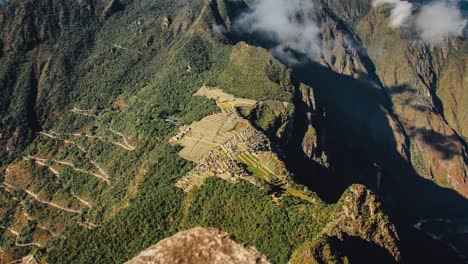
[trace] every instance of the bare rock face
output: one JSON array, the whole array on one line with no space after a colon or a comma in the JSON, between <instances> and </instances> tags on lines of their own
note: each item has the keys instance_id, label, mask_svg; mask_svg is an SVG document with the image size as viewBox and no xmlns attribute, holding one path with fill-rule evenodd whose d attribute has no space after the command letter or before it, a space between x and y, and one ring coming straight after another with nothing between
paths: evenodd
<instances>
[{"instance_id":1,"label":"bare rock face","mask_svg":"<svg viewBox=\"0 0 468 264\"><path fill-rule=\"evenodd\" d=\"M180 232L171 237L165 239L147 249L131 260L126 264L173 263L207 264L212 263L252 263L265 264L270 263L266 257L252 247L246 246L235 241L229 234L213 228L207 228L197 227L189 230Z\"/></svg>"},{"instance_id":2,"label":"bare rock face","mask_svg":"<svg viewBox=\"0 0 468 264\"><path fill-rule=\"evenodd\" d=\"M390 221L387 215L383 212L381 203L377 201L376 197L372 192L361 185L353 185L345 193L339 201L342 210L336 227L329 232L339 237L342 232L346 233L351 236L357 236L369 242L374 243L387 251L397 262L401 262L401 255L398 246L399 238L396 229Z\"/></svg>"},{"instance_id":3,"label":"bare rock face","mask_svg":"<svg viewBox=\"0 0 468 264\"><path fill-rule=\"evenodd\" d=\"M371 0L350 0L346 1L334 0L326 0L327 7L331 9L341 19L351 24L355 23L361 17L367 13L371 8Z\"/></svg>"},{"instance_id":4,"label":"bare rock face","mask_svg":"<svg viewBox=\"0 0 468 264\"><path fill-rule=\"evenodd\" d=\"M308 158L313 159L325 166L327 158L325 153L321 145L324 141L325 133L324 131L317 131L316 126L317 122L319 122L322 117L323 113L318 109L318 107L313 88L303 84L300 84L299 91L301 95L301 101L305 104L306 108L307 126L307 130L302 141L302 146L304 153Z\"/></svg>"},{"instance_id":5,"label":"bare rock face","mask_svg":"<svg viewBox=\"0 0 468 264\"><path fill-rule=\"evenodd\" d=\"M338 73L354 77L355 78L364 78L369 76L371 72L370 71L365 63L367 59L364 53L360 52L360 45L353 34L345 28L330 15L323 19L322 42L321 44L323 52L318 61L324 66Z\"/></svg>"},{"instance_id":6,"label":"bare rock face","mask_svg":"<svg viewBox=\"0 0 468 264\"><path fill-rule=\"evenodd\" d=\"M322 232L316 238L311 241L307 242L296 250L293 254L290 263L362 263L367 262L366 259L376 263L402 263L401 253L398 246L399 238L395 228L390 222L387 215L383 211L380 202L378 202L374 194L362 185L353 185L345 192L338 203L338 211L334 221L329 223Z\"/></svg>"}]
</instances>

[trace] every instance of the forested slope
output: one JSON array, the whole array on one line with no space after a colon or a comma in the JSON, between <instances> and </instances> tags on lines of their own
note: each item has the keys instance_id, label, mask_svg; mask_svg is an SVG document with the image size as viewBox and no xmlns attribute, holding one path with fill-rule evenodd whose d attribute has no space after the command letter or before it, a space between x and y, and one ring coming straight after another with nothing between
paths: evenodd
<instances>
[{"instance_id":1,"label":"forested slope","mask_svg":"<svg viewBox=\"0 0 468 264\"><path fill-rule=\"evenodd\" d=\"M384 7L372 8L368 0L349 1L345 6L336 1L312 1L315 7L310 13L298 15L292 22L313 18L320 23L320 47L327 51L296 64L271 51L276 43L238 30L234 22L252 7L252 2L223 0L163 1L146 0L24 1L11 0L0 6L0 226L0 262L10 262L31 254L39 261L50 263L116 263L128 260L153 244L180 231L199 226L217 228L254 247L275 263L301 263L311 261L360 262L365 254L355 248L367 248L375 259L393 262L422 258L434 261L442 259L458 261L457 256L445 244L433 241L411 228L417 219L433 217L466 217L467 178L463 97L466 86L464 79L465 39L452 38L441 48L432 49L421 43L415 44L385 26L389 14ZM219 112L242 118L263 142L248 142L257 153L242 153L233 161L250 175L245 180L227 181L219 177L203 176L204 181L187 192L175 186L178 181L201 165L180 157L181 147L169 142L193 123ZM221 102L194 95L201 87L216 87L233 97L256 102L252 108L234 108L234 113ZM269 180L267 170L255 159L264 155L273 158L282 169L282 181ZM434 254L410 249L412 240L434 246ZM223 150L218 157L221 164L228 158ZM298 49L294 56L308 57Z\"/></svg>"}]
</instances>

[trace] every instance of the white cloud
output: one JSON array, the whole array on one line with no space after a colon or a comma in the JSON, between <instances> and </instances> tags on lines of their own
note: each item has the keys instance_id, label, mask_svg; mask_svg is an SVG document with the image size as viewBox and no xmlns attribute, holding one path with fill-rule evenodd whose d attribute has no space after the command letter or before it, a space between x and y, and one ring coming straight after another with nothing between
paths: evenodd
<instances>
[{"instance_id":1,"label":"white cloud","mask_svg":"<svg viewBox=\"0 0 468 264\"><path fill-rule=\"evenodd\" d=\"M392 28L398 28L406 24L411 16L412 15L413 5L407 1L395 0L375 0L373 3L374 8L383 4L389 4L393 5L393 9L392 9L390 17L390 21L389 23Z\"/></svg>"},{"instance_id":2,"label":"white cloud","mask_svg":"<svg viewBox=\"0 0 468 264\"><path fill-rule=\"evenodd\" d=\"M305 53L311 58L315 58L320 52L320 28L315 22L308 19L298 19L297 15L306 13L311 10L313 6L310 1L292 0L257 0L252 6L252 11L241 16L235 23L236 29L242 32L256 34L260 34L278 43L278 47L272 49L272 53L284 56L291 55L287 50L288 48ZM287 61L295 61L293 57L289 57Z\"/></svg>"},{"instance_id":3,"label":"white cloud","mask_svg":"<svg viewBox=\"0 0 468 264\"><path fill-rule=\"evenodd\" d=\"M467 23L467 22L458 6L459 0L441 0L422 5L418 13L414 15L413 14L414 5L407 1L397 0L373 0L373 6L376 7L385 4L389 4L393 5L390 17L389 26L395 28L406 26L412 27L417 33L418 38L424 42L431 45L438 45L446 39L450 37L463 35L463 31Z\"/></svg>"},{"instance_id":4,"label":"white cloud","mask_svg":"<svg viewBox=\"0 0 468 264\"><path fill-rule=\"evenodd\" d=\"M283 45L279 45L274 48L270 50L270 52L274 57L279 59L279 60L284 62L289 65L293 65L301 63L300 59L295 56L292 51Z\"/></svg>"},{"instance_id":5,"label":"white cloud","mask_svg":"<svg viewBox=\"0 0 468 264\"><path fill-rule=\"evenodd\" d=\"M423 6L415 21L416 29L421 39L428 44L435 45L440 44L445 39L452 36L463 36L463 31L468 21L463 16L462 12L454 4L447 2L435 2L430 4Z\"/></svg>"}]
</instances>

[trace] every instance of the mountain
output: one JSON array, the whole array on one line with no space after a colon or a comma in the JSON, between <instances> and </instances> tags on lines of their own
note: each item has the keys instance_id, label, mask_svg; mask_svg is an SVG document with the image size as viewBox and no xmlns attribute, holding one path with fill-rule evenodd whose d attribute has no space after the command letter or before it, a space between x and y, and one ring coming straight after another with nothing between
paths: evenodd
<instances>
[{"instance_id":1,"label":"mountain","mask_svg":"<svg viewBox=\"0 0 468 264\"><path fill-rule=\"evenodd\" d=\"M466 234L468 199L466 103L466 40L463 35L451 36L436 45L424 42L412 27L391 28L392 4L374 6L370 0L312 0L290 1L193 0L187 1L131 0L36 1L10 0L0 6L0 247L0 263L7 263L25 258L42 263L142 263L175 257L188 262L201 256L190 254L207 246L196 242L216 243L199 262L222 258L234 262L251 260L276 263L441 263L464 263L468 254ZM424 5L414 5L413 14L419 14Z\"/></svg>"}]
</instances>

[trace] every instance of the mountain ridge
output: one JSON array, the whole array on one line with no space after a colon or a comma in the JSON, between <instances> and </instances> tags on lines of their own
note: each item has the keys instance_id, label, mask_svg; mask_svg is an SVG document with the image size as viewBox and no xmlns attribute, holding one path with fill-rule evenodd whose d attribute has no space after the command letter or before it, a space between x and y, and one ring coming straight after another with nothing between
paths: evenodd
<instances>
[{"instance_id":1,"label":"mountain ridge","mask_svg":"<svg viewBox=\"0 0 468 264\"><path fill-rule=\"evenodd\" d=\"M47 1L12 1L0 6L1 35L0 80L2 87L0 144L1 148L2 212L2 260L14 260L32 253L44 261L123 262L154 243L179 231L199 225L218 228L259 249L275 262L283 263L300 254L295 250L305 243L314 246L307 251L316 258L327 245L339 251L328 256L339 262L345 258L347 243L368 243L384 249L397 262L413 258L404 244L413 239L403 230L420 218L465 216L467 183L464 117L464 73L465 41L463 37L448 40L442 48L433 48L407 39L387 26L388 13L384 7L372 8L370 1L351 1L341 6L335 1L314 1L316 9L291 23L314 17L321 21L320 46L326 51L315 61L308 59L301 64L292 65L268 50L276 44L236 30L236 19L252 7L251 3L240 1L196 1L169 3L162 1L109 1L53 2L53 12L45 17ZM294 191L285 192L258 176L262 166L251 162L252 156L242 154L241 162L250 176L260 181L259 188L244 181L229 183L211 179L185 193L175 185L198 164L187 161L169 141L181 131L179 125L188 126L216 113L222 102L191 96L203 86L216 87L238 98L260 101L251 109L239 108L240 114L271 142L271 151L285 165L288 184L318 202L312 205ZM350 192L355 192L357 223L351 224L353 232L348 232L344 225L325 236L319 232L331 219ZM367 224L358 221L369 216L368 208L386 208L378 213L389 229L379 229L381 222ZM15 247L16 241L42 246ZM109 248L92 241L97 237L100 242L111 240ZM222 205L241 213L234 217ZM453 256L441 245L442 256ZM233 219L223 223L217 214ZM455 205L449 210L444 210L448 203ZM384 236L385 243L374 237ZM297 50L296 56L306 56Z\"/></svg>"}]
</instances>

